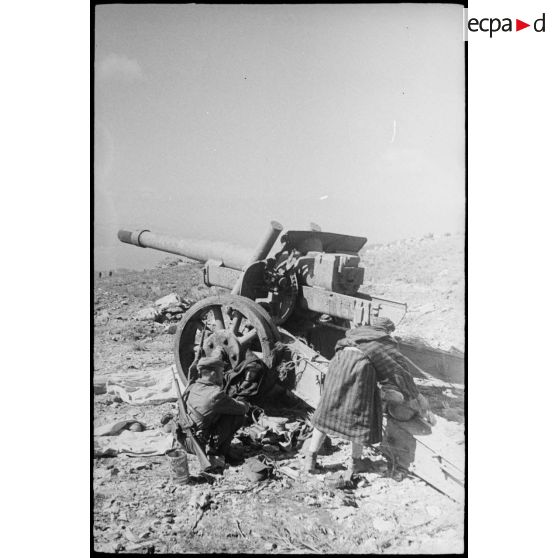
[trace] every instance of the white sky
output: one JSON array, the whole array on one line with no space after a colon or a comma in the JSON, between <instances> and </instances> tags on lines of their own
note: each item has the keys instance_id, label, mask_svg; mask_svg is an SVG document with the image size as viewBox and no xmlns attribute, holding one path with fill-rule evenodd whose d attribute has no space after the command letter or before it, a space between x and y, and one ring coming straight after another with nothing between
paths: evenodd
<instances>
[{"instance_id":1,"label":"white sky","mask_svg":"<svg viewBox=\"0 0 558 558\"><path fill-rule=\"evenodd\" d=\"M120 244L115 235L119 228L141 228L186 237L222 240L254 246L269 220L277 219L288 229L307 228L312 220L328 231L367 236L370 242L381 242L429 233L460 232L464 227L465 151L465 88L462 7L453 5L264 5L260 6L132 5L97 6L96 10L95 93L95 268L146 267L165 255Z\"/></svg>"}]
</instances>

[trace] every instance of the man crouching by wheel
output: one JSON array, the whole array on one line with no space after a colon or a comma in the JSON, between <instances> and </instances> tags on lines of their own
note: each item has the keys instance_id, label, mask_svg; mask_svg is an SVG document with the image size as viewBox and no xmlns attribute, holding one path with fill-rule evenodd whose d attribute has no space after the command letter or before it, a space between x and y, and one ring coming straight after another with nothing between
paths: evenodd
<instances>
[{"instance_id":1,"label":"man crouching by wheel","mask_svg":"<svg viewBox=\"0 0 558 558\"><path fill-rule=\"evenodd\" d=\"M222 359L216 356L208 356L199 359L197 366L199 377L186 389L184 396L187 412L194 424L196 436L202 446L207 446L207 454L223 456L227 462L234 461L240 457L231 453L231 442L236 432L244 423L245 416L249 409L249 404L231 397L223 389L224 370L225 364ZM194 453L193 447L188 447L188 442L186 446L189 453Z\"/></svg>"},{"instance_id":2,"label":"man crouching by wheel","mask_svg":"<svg viewBox=\"0 0 558 558\"><path fill-rule=\"evenodd\" d=\"M405 404L422 414L428 413L428 405L423 396L419 394L411 375L407 370L404 358L398 350L396 342L390 335L396 328L389 318L376 318L371 326L363 326L352 329L336 344L335 354L330 363L321 398L312 420L314 429L308 452L305 459L305 471L309 473L317 472L316 456L327 434L337 436L352 443L352 458L349 468L349 474L363 472L364 468L362 457L363 446L379 443L382 439L382 398L379 383L391 401Z\"/></svg>"}]
</instances>

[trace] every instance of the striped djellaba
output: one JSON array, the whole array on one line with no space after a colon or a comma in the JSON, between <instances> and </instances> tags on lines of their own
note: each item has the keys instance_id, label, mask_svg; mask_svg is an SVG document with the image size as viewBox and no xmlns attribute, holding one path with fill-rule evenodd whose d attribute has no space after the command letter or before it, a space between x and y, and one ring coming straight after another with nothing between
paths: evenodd
<instances>
[{"instance_id":1,"label":"striped djellaba","mask_svg":"<svg viewBox=\"0 0 558 558\"><path fill-rule=\"evenodd\" d=\"M324 386L324 390L312 421L315 428L327 434L341 437L352 442L367 445L378 443L382 438L382 405L378 383L401 392L406 399L416 397L418 392L394 341L388 334L380 332L368 325L348 331L347 336L336 344L336 352L330 363Z\"/></svg>"}]
</instances>

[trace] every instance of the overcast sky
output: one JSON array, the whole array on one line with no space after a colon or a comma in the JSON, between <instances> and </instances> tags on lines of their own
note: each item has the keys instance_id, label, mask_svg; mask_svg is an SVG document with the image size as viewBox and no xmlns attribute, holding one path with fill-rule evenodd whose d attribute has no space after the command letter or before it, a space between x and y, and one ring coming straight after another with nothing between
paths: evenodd
<instances>
[{"instance_id":1,"label":"overcast sky","mask_svg":"<svg viewBox=\"0 0 558 558\"><path fill-rule=\"evenodd\" d=\"M121 244L115 236L119 228L143 228L184 237L216 239L253 247L270 219L277 219L288 229L305 229L312 220L328 231L367 236L370 242L382 242L429 233L460 232L464 229L465 177L465 73L461 7L454 5L248 5L240 6L166 5L112 5L95 7L95 268L147 267L165 255Z\"/></svg>"}]
</instances>

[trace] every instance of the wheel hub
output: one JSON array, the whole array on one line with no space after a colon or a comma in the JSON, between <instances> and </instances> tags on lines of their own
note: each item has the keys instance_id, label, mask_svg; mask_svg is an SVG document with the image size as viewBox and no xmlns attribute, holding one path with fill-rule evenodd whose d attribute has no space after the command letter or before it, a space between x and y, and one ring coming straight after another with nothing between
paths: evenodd
<instances>
[{"instance_id":1,"label":"wheel hub","mask_svg":"<svg viewBox=\"0 0 558 558\"><path fill-rule=\"evenodd\" d=\"M232 367L234 367L243 360L245 351L242 348L238 341L238 339L231 331L225 330L219 330L212 334L205 340L203 348L206 355L214 354L218 355L222 353L226 354Z\"/></svg>"}]
</instances>

